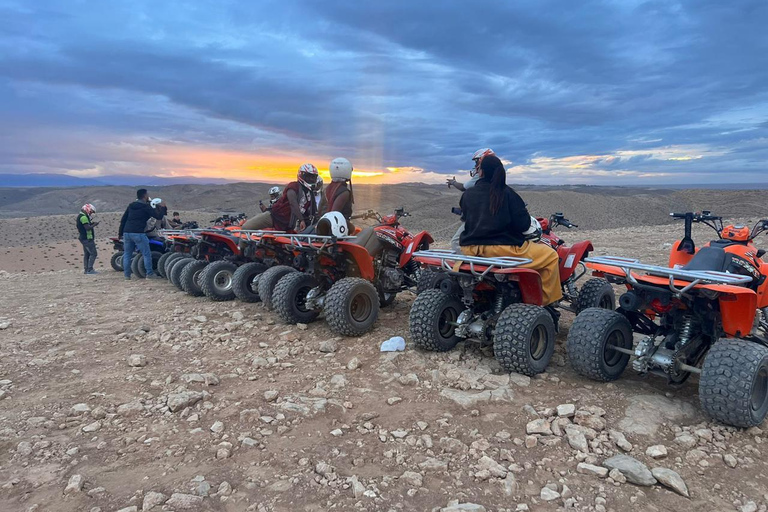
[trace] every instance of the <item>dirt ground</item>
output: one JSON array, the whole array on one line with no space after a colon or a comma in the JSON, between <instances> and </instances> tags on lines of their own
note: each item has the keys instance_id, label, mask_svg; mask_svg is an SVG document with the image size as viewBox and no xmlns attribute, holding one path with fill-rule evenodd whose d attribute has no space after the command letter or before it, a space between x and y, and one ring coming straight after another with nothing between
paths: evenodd
<instances>
[{"instance_id":1,"label":"dirt ground","mask_svg":"<svg viewBox=\"0 0 768 512\"><path fill-rule=\"evenodd\" d=\"M188 296L165 281L126 281L108 266L109 247L102 244L97 276L81 275L78 245L67 240L30 248L8 245L0 250L0 502L2 511L214 510L218 511L427 510L545 511L566 509L598 511L648 510L765 511L768 504L768 465L762 457L768 437L760 427L744 431L709 422L699 412L695 380L675 390L656 377L641 379L628 370L624 378L612 384L592 383L569 370L563 347L573 315L564 314L557 352L548 371L535 379L503 373L489 351L469 342L448 353L426 353L409 344L403 353L379 353L379 344L393 335L406 335L412 295L406 293L382 313L375 329L363 338L335 338L321 320L308 326L286 326L259 304L219 303ZM660 264L681 228L680 224L632 229L563 232L565 240L592 239L597 253L639 257ZM606 458L625 452L650 467L675 470L688 487L689 499L659 484L645 487L622 481L622 474L594 475ZM565 426L583 433L585 446L562 431ZM697 229L697 241L711 236Z\"/></svg>"}]
</instances>

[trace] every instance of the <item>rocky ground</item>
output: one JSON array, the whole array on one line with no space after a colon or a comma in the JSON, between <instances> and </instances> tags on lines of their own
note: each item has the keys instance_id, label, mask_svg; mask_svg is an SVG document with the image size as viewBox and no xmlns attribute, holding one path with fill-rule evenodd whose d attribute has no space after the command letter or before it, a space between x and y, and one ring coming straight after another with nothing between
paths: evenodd
<instances>
[{"instance_id":1,"label":"rocky ground","mask_svg":"<svg viewBox=\"0 0 768 512\"><path fill-rule=\"evenodd\" d=\"M65 270L41 272L37 267L8 271L9 256L0 257L0 454L0 511L136 511L140 510L293 511L349 510L540 511L568 509L600 512L634 510L765 511L768 506L768 464L764 460L768 435L762 428L739 430L709 422L698 410L696 381L674 389L658 378L641 379L631 373L614 384L591 383L568 369L563 346L573 316L565 314L553 363L546 373L534 379L503 373L488 350L467 342L450 353L425 353L408 344L404 353L379 353L379 343L394 335L405 335L412 296L405 294L382 314L375 330L361 338L335 338L321 321L308 326L285 326L260 305L212 302L179 292L165 281L125 281L108 267L108 249L100 260L98 276L82 276L75 261ZM667 245L679 235L680 225L563 233L567 240L591 238L601 254L640 255L645 261L664 262ZM697 230L698 241L710 236Z\"/></svg>"}]
</instances>

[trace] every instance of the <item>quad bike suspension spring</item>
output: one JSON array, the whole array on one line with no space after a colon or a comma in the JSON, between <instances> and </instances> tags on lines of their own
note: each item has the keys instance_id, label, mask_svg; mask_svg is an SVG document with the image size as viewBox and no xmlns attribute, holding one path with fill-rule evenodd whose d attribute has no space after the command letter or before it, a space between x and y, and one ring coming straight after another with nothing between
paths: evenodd
<instances>
[{"instance_id":1,"label":"quad bike suspension spring","mask_svg":"<svg viewBox=\"0 0 768 512\"><path fill-rule=\"evenodd\" d=\"M496 295L494 303L494 311L497 315L498 314L503 310L504 302L504 298L503 293L499 292Z\"/></svg>"},{"instance_id":2,"label":"quad bike suspension spring","mask_svg":"<svg viewBox=\"0 0 768 512\"><path fill-rule=\"evenodd\" d=\"M680 348L684 347L690 340L693 333L694 323L694 319L692 315L685 315L682 320L682 324L679 333L678 342L677 346Z\"/></svg>"}]
</instances>

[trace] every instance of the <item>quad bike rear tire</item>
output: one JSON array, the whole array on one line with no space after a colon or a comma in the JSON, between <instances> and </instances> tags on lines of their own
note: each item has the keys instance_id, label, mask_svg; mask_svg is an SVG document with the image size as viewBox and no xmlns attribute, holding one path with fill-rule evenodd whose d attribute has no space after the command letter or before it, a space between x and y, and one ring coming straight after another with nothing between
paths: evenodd
<instances>
[{"instance_id":1,"label":"quad bike rear tire","mask_svg":"<svg viewBox=\"0 0 768 512\"><path fill-rule=\"evenodd\" d=\"M185 265L181 273L179 279L182 289L188 294L195 297L203 296L204 294L200 285L200 278L202 273L208 264L208 262L204 260L195 260Z\"/></svg>"},{"instance_id":2,"label":"quad bike rear tire","mask_svg":"<svg viewBox=\"0 0 768 512\"><path fill-rule=\"evenodd\" d=\"M111 266L115 271L119 272L123 272L123 266L122 262L124 253L123 251L116 251L111 257L110 262Z\"/></svg>"},{"instance_id":3,"label":"quad bike rear tire","mask_svg":"<svg viewBox=\"0 0 768 512\"><path fill-rule=\"evenodd\" d=\"M258 294L265 307L269 310L273 310L272 294L275 287L282 277L292 272L297 272L297 270L291 267L283 265L279 265L270 268L262 273L258 281Z\"/></svg>"},{"instance_id":4,"label":"quad bike rear tire","mask_svg":"<svg viewBox=\"0 0 768 512\"><path fill-rule=\"evenodd\" d=\"M171 283L179 289L183 291L180 281L181 274L185 266L197 260L191 258L183 258L176 261L171 270L170 277Z\"/></svg>"},{"instance_id":5,"label":"quad bike rear tire","mask_svg":"<svg viewBox=\"0 0 768 512\"><path fill-rule=\"evenodd\" d=\"M575 309L577 315L588 308L600 308L613 311L615 308L615 293L612 286L607 280L600 278L594 278L588 280L581 288L576 299Z\"/></svg>"},{"instance_id":6,"label":"quad bike rear tire","mask_svg":"<svg viewBox=\"0 0 768 512\"><path fill-rule=\"evenodd\" d=\"M629 355L610 349L611 345L631 350L633 346L633 338L631 324L625 316L617 312L600 308L588 308L579 314L574 321L569 331L566 346L567 354L571 367L578 373L593 380L605 382L616 380L622 375L629 361Z\"/></svg>"},{"instance_id":7,"label":"quad bike rear tire","mask_svg":"<svg viewBox=\"0 0 768 512\"><path fill-rule=\"evenodd\" d=\"M548 365L554 352L556 337L555 326L551 315L545 308L536 305L517 303L509 306L500 314L496 324L493 339L493 348L495 357L506 371L531 376L544 372Z\"/></svg>"},{"instance_id":8,"label":"quad bike rear tire","mask_svg":"<svg viewBox=\"0 0 768 512\"><path fill-rule=\"evenodd\" d=\"M289 272L280 279L275 287L271 298L274 310L286 324L309 323L313 322L320 314L320 310L309 309L306 304L307 293L319 285L312 275L301 272Z\"/></svg>"},{"instance_id":9,"label":"quad bike rear tire","mask_svg":"<svg viewBox=\"0 0 768 512\"><path fill-rule=\"evenodd\" d=\"M171 277L171 273L172 269L176 262L181 261L181 260L189 257L188 255L181 253L175 253L168 257L168 258L165 262L164 269L166 277L170 282Z\"/></svg>"},{"instance_id":10,"label":"quad bike rear tire","mask_svg":"<svg viewBox=\"0 0 768 512\"><path fill-rule=\"evenodd\" d=\"M455 334L456 327L455 323L462 311L466 309L460 300L437 289L424 290L414 301L409 316L409 326L411 338L418 347L428 351L445 352L454 348L462 339Z\"/></svg>"},{"instance_id":11,"label":"quad bike rear tire","mask_svg":"<svg viewBox=\"0 0 768 512\"><path fill-rule=\"evenodd\" d=\"M167 252L162 255L158 261L156 270L157 274L163 278L167 279L167 275L165 271L165 264L167 261L174 253L170 252Z\"/></svg>"},{"instance_id":12,"label":"quad bike rear tire","mask_svg":"<svg viewBox=\"0 0 768 512\"><path fill-rule=\"evenodd\" d=\"M208 264L205 268L200 276L199 284L205 296L212 300L217 302L234 300L235 296L234 292L232 288L234 274L237 269L237 265L229 261L220 260Z\"/></svg>"},{"instance_id":13,"label":"quad bike rear tire","mask_svg":"<svg viewBox=\"0 0 768 512\"><path fill-rule=\"evenodd\" d=\"M445 279L450 277L443 272L434 270L427 268L422 268L419 273L419 277L417 283L417 296L425 291L435 289L440 289L440 283Z\"/></svg>"},{"instance_id":14,"label":"quad bike rear tire","mask_svg":"<svg viewBox=\"0 0 768 512\"><path fill-rule=\"evenodd\" d=\"M739 339L720 339L711 347L704 360L699 383L699 396L703 410L711 417L720 422L737 427L747 428L761 424L768 413L768 348L755 342Z\"/></svg>"},{"instance_id":15,"label":"quad bike rear tire","mask_svg":"<svg viewBox=\"0 0 768 512\"><path fill-rule=\"evenodd\" d=\"M251 262L241 266L234 272L233 279L232 288L236 298L243 302L256 303L261 301L258 291L258 283L261 276L269 267L265 264L256 262Z\"/></svg>"},{"instance_id":16,"label":"quad bike rear tire","mask_svg":"<svg viewBox=\"0 0 768 512\"><path fill-rule=\"evenodd\" d=\"M147 273L145 268L143 255L140 253L134 255L131 264L131 272L141 278L146 278ZM162 256L162 253L155 251L151 251L152 262L153 266L153 272L156 271L159 261Z\"/></svg>"},{"instance_id":17,"label":"quad bike rear tire","mask_svg":"<svg viewBox=\"0 0 768 512\"><path fill-rule=\"evenodd\" d=\"M380 308L378 292L372 283L362 278L348 277L340 280L333 284L326 295L324 307L325 319L332 331L343 336L359 336L371 330L376 322Z\"/></svg>"}]
</instances>

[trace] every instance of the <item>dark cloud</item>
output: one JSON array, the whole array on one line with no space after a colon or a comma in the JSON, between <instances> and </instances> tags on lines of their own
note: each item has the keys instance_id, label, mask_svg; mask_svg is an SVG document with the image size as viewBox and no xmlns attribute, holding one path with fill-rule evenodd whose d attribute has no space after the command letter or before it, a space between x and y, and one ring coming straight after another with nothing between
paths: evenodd
<instances>
[{"instance_id":1,"label":"dark cloud","mask_svg":"<svg viewBox=\"0 0 768 512\"><path fill-rule=\"evenodd\" d=\"M692 0L677 2L627 0L572 2L541 0L514 2L445 0L439 4L398 0L386 2L307 1L221 2L108 2L77 10L55 1L0 3L0 122L0 172L77 171L98 166L108 172L122 164L141 169L141 157L127 149L138 143L205 147L260 154L335 156L341 153L374 168L413 166L434 173L451 173L466 167L469 153L488 145L517 165L530 165L540 180L576 159L599 174L589 180L610 180L612 171L658 174L664 179L719 172L751 181L764 181L768 103L768 39L763 34L768 18L768 5L762 0L727 2Z\"/></svg>"}]
</instances>

